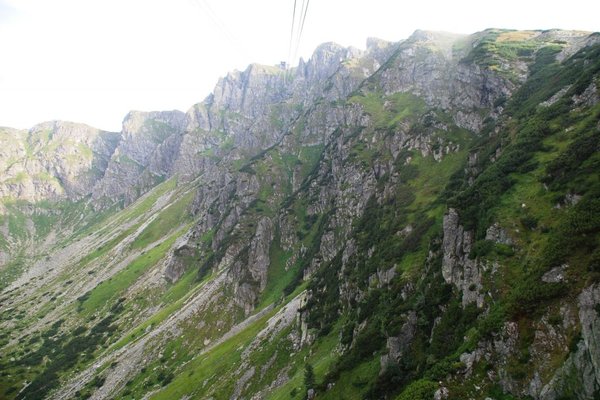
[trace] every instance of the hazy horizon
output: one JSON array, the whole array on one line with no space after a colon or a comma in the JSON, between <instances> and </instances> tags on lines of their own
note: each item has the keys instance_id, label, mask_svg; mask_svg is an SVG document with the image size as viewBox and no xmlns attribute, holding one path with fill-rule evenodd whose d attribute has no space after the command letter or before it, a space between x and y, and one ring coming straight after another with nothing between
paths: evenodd
<instances>
[{"instance_id":1,"label":"hazy horizon","mask_svg":"<svg viewBox=\"0 0 600 400\"><path fill-rule=\"evenodd\" d=\"M274 65L289 58L293 1L264 0L252 3L230 0L219 2L212 0L177 0L169 3L135 0L126 2L58 0L50 3L39 0L0 0L0 45L6 61L0 68L0 126L27 128L46 120L65 120L84 123L106 130L120 130L122 120L129 110L151 111L176 109L185 111L209 95L218 79L234 69L243 70L251 63ZM297 55L289 64L296 66L299 57L308 58L319 44L331 41L364 49L368 36L391 41L404 39L417 29L469 34L489 28L599 30L596 18L600 5L582 0L571 2L569 9L559 8L560 3L522 2L508 1L490 11L490 7L474 6L466 1L447 3L437 1L407 5L377 0L365 4L338 0L319 2L313 0L310 5Z\"/></svg>"}]
</instances>

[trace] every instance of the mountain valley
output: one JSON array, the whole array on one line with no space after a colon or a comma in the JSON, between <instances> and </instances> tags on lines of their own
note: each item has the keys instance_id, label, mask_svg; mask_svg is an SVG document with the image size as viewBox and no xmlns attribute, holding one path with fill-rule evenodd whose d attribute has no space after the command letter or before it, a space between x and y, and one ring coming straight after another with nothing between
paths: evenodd
<instances>
[{"instance_id":1,"label":"mountain valley","mask_svg":"<svg viewBox=\"0 0 600 400\"><path fill-rule=\"evenodd\" d=\"M399 43L370 38L365 51L326 42L294 69L254 64L220 78L212 94L186 111L129 112L120 132L107 132L82 124L60 121L44 122L28 130L0 129L0 398L13 399L529 399L600 399L600 33L572 31L523 31L489 29L469 36L420 30Z\"/></svg>"}]
</instances>

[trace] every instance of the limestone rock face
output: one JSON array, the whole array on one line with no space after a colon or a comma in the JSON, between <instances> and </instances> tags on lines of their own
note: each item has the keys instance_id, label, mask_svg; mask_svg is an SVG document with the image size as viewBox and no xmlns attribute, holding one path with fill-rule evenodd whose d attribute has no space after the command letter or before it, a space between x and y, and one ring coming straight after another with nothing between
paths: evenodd
<instances>
[{"instance_id":1,"label":"limestone rock face","mask_svg":"<svg viewBox=\"0 0 600 400\"><path fill-rule=\"evenodd\" d=\"M120 142L111 157L102 179L93 189L93 199L98 200L107 199L113 201L123 199L127 205L161 180L169 176L176 156L178 152L185 121L185 114L179 111L155 112L142 112L132 111L124 119Z\"/></svg>"},{"instance_id":2,"label":"limestone rock face","mask_svg":"<svg viewBox=\"0 0 600 400\"><path fill-rule=\"evenodd\" d=\"M186 262L193 258L196 254L196 249L188 244L190 240L190 233L177 240L164 262L165 267L164 274L165 279L171 282L175 282L186 272L187 266Z\"/></svg>"},{"instance_id":3,"label":"limestone rock face","mask_svg":"<svg viewBox=\"0 0 600 400\"><path fill-rule=\"evenodd\" d=\"M527 327L509 315L484 333L497 300L510 291L511 282L494 283L507 267L499 258L470 258L477 239L456 210L429 200L442 198L443 187L464 172L464 186L473 184L489 163L495 163L514 135L500 130L514 122L502 107L528 78L538 50L548 43L564 47L558 59L596 40L582 34L534 31L517 33L531 40L528 57L502 55L500 41L489 51L478 51L485 42L512 32L492 30L466 36L420 30L398 44L370 38L365 51L328 42L318 47L310 59L291 69L254 64L219 79L212 94L186 111L129 112L118 134L66 122L43 123L27 131L0 128L0 196L29 201L23 220L26 247L12 240L9 219L0 218L0 268L22 250L36 249L35 202L43 200L77 201L96 210L129 205L165 180L171 180L144 199L158 197L148 211L117 214L107 227L85 236L46 265L44 259L57 251L36 251L36 278L58 277L65 265L77 265L74 286L59 284L38 299L57 295L55 316L83 297L73 287L90 291L136 261L161 257L117 297L127 303L127 317L115 315L116 328L129 330L173 305L183 307L118 350L119 369L108 368L106 384L93 393L94 398L113 398L138 372L160 358L168 368L179 355L164 356L165 344L174 339L188 350L206 352L270 313L268 307L257 313L256 307L277 298L271 306L279 308L248 349L236 371L232 398L263 398L294 376L275 354L265 365L251 365L250 353L289 328L290 347L277 345L277 351L313 357L311 346L323 334L341 333L332 354L348 351L373 331L371 316L380 317L372 305L391 297L394 310L375 326L383 351L366 354L379 359L381 376L404 364L413 352L438 341L436 326L447 329L446 316L461 302L460 324L472 327L452 340L465 343L459 359L444 353L419 361L419 368L449 361L435 398L457 397L451 391L459 378L482 377L486 391L492 383L513 394L551 400L562 398L566 386L576 382L579 398L591 399L600 387L599 285L588 283L576 302L552 304L543 316L532 316ZM518 258L523 236L499 214L499 223L486 222L485 240L495 243L494 250L513 245ZM91 383L97 367L81 365L81 375L62 370L70 389L56 393L55 398L68 398ZM598 75L576 96L568 94L576 112L599 104ZM582 270L572 262L548 271L538 279L540 284L571 284L571 272ZM498 139L499 149L486 161L473 142ZM570 92L567 84L540 104L548 110ZM514 370L517 357L542 367L531 371ZM563 366L542 368L549 351ZM581 327L581 340L569 355L568 342ZM481 134L484 122L498 122L497 131ZM568 207L586 199L575 193L566 196ZM170 224L154 238L156 220ZM192 285L190 297L168 303ZM347 312L349 318L338 325L328 325ZM9 213L10 203L0 203L0 214ZM476 385L469 397L483 398ZM290 302L290 294L305 287L303 292ZM60 243L48 235L47 248ZM285 366L274 377L272 365ZM322 382L331 391L335 382ZM436 165L448 168L438 175ZM311 392L318 398L323 387ZM261 380L271 375L272 383Z\"/></svg>"},{"instance_id":4,"label":"limestone rock face","mask_svg":"<svg viewBox=\"0 0 600 400\"><path fill-rule=\"evenodd\" d=\"M278 67L253 64L242 72L234 71L219 80L212 94L184 114L178 111L154 112L131 112L124 119L122 133L104 132L84 125L57 121L38 125L27 132L2 128L0 158L0 167L3 171L0 187L0 197L10 196L31 201L46 199L79 199L91 194L97 204L113 203L119 200L129 203L160 181L174 175L188 181L211 168L222 158L237 159L253 155L281 140L306 105L327 109L323 114L313 112L307 121L306 140L320 144L340 123L340 117L347 118L347 113L313 101L321 97L331 102L349 95L367 78L372 76L385 94L412 93L424 99L428 105L451 111L457 126L478 132L486 115L494 117L499 111L496 102L509 96L527 76L527 65L521 61L501 60L499 71L521 71L511 78L468 59L469 54L491 30L469 36L418 30L406 40L395 43L369 37L365 51L329 43L319 46L308 61L301 61L297 68L287 71ZM578 32L550 31L530 31L530 39L541 45L554 41L565 43L559 59L600 40L597 36ZM593 83L575 102L587 105L597 103L598 93ZM433 145L414 137L412 147L420 145L426 154Z\"/></svg>"},{"instance_id":5,"label":"limestone rock face","mask_svg":"<svg viewBox=\"0 0 600 400\"><path fill-rule=\"evenodd\" d=\"M486 234L485 239L501 244L510 245L512 244L512 240L505 231L498 223L495 223L486 230Z\"/></svg>"},{"instance_id":6,"label":"limestone rock face","mask_svg":"<svg viewBox=\"0 0 600 400\"><path fill-rule=\"evenodd\" d=\"M579 308L579 318L581 323L583 344L589 355L593 369L593 374L595 382L589 381L583 384L588 388L600 389L600 315L598 312L598 306L600 303L600 285L596 284L585 289L578 298Z\"/></svg>"},{"instance_id":7,"label":"limestone rock face","mask_svg":"<svg viewBox=\"0 0 600 400\"><path fill-rule=\"evenodd\" d=\"M59 121L53 121L37 125L28 131L0 128L0 197L7 197L34 202L47 199L54 200L68 199L77 200L88 195L96 183L101 179L119 139L119 134L99 130L83 124Z\"/></svg>"},{"instance_id":8,"label":"limestone rock face","mask_svg":"<svg viewBox=\"0 0 600 400\"><path fill-rule=\"evenodd\" d=\"M469 256L473 242L473 233L469 231L465 231L462 225L459 224L459 216L455 209L449 209L443 220L443 251L442 274L446 282L453 284L463 291L462 298L463 306L472 303L476 303L479 307L483 307L483 296L480 292L482 285L481 269L476 259L470 259Z\"/></svg>"},{"instance_id":9,"label":"limestone rock face","mask_svg":"<svg viewBox=\"0 0 600 400\"><path fill-rule=\"evenodd\" d=\"M248 266L253 279L259 282L259 287L262 292L265 289L267 281L267 274L270 263L269 253L271 242L273 238L273 224L270 219L265 217L259 221L255 236L250 245L249 254L249 262Z\"/></svg>"},{"instance_id":10,"label":"limestone rock face","mask_svg":"<svg viewBox=\"0 0 600 400\"><path fill-rule=\"evenodd\" d=\"M404 354L413 342L416 331L417 319L416 313L410 312L406 317L406 321L401 328L398 336L390 337L387 340L386 347L389 353L382 356L380 362L382 368L381 373L385 371L388 366L393 365L399 362Z\"/></svg>"},{"instance_id":11,"label":"limestone rock face","mask_svg":"<svg viewBox=\"0 0 600 400\"><path fill-rule=\"evenodd\" d=\"M200 177L204 183L194 202L194 214L202 216L195 230L197 237L217 225L212 244L213 251L219 248L228 234L242 231L240 223L247 206L257 199L258 182L255 177L224 170L221 166L239 160L247 160L274 146L293 153L299 144L290 133L298 117L303 116L303 129L298 133L303 145L327 145L314 185L306 188L315 201L308 205L307 213L312 219L333 206L336 210L324 228L318 253L303 274L306 279L325 262L330 261L342 247L355 217L361 214L379 178L394 169L391 163L379 162L369 171L348 162L353 128L372 126L371 116L358 103L336 107L334 102L357 90L368 76L385 94L408 93L421 97L428 106L441 108L451 114L454 121L434 122L431 129L417 136L410 132L410 125L400 125L394 135L376 137L385 141L395 157L405 150L419 150L424 157L432 154L437 161L459 149L458 144L438 139L430 133L435 129L447 132L453 124L478 133L485 116L494 116L501 111L495 104L510 95L527 76L527 66L516 61L502 68L516 70L516 80L465 59L486 33L469 36L417 31L408 39L397 44L369 38L366 51L326 43L318 47L309 61L301 61L297 69L287 72L277 67L252 65L242 72L235 71L220 79L211 95L188 111L172 172L184 181ZM444 276L447 282L456 284L463 291L463 304L475 303L483 307L482 272L478 261L468 258L473 241L472 232L465 232L458 220L454 221L451 211L445 222L444 249ZM232 276L251 280L235 286L240 300L246 309L263 289L260 268L254 268L248 277L240 271ZM240 269L247 254L244 250L249 242L229 243L220 267L231 266ZM510 239L501 228L492 227L489 240L510 244ZM279 219L286 244L296 239L282 214ZM298 189L301 182L292 179L294 190ZM340 133L337 140L331 140L336 129ZM302 255L294 253L291 261ZM310 113L303 108L310 105ZM329 182L324 186L315 182Z\"/></svg>"},{"instance_id":12,"label":"limestone rock face","mask_svg":"<svg viewBox=\"0 0 600 400\"><path fill-rule=\"evenodd\" d=\"M400 44L394 56L392 56L393 68L387 68L380 73L381 83L386 93L409 92L422 97L429 105L439 107L446 110L451 109L455 111L454 121L457 125L476 132L481 128L483 119L478 113L482 108L492 112L495 101L512 93L518 87L509 80L475 64L461 62L465 54L456 51L456 43L462 43L470 39L466 37L444 33L416 31L410 38Z\"/></svg>"},{"instance_id":13,"label":"limestone rock face","mask_svg":"<svg viewBox=\"0 0 600 400\"><path fill-rule=\"evenodd\" d=\"M549 383L542 388L538 398L544 400L554 400L560 398L565 392L574 394L581 399L594 399L600 388L600 316L598 310L600 303L600 285L596 284L585 288L578 297L579 319L581 326L581 338L575 351L571 353L560 369L556 373Z\"/></svg>"},{"instance_id":14,"label":"limestone rock face","mask_svg":"<svg viewBox=\"0 0 600 400\"><path fill-rule=\"evenodd\" d=\"M122 132L118 133L102 131L83 124L59 121L48 122L37 125L28 131L21 131L3 128L0 137L2 150L0 154L0 167L2 174L0 181L0 197L10 197L33 202L44 200L78 200L92 194L94 199L106 198L111 200L124 199L127 204L161 180L170 175L179 150L182 132L186 120L183 112L173 111L148 113L132 112L125 118Z\"/></svg>"}]
</instances>

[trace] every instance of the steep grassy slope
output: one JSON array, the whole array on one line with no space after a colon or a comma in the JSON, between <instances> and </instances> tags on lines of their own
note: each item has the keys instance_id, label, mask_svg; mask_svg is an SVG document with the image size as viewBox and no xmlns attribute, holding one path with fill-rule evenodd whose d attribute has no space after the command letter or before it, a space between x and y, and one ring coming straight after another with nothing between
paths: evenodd
<instances>
[{"instance_id":1,"label":"steep grassy slope","mask_svg":"<svg viewBox=\"0 0 600 400\"><path fill-rule=\"evenodd\" d=\"M227 76L224 86L267 85L269 98L246 103L235 97L218 114L218 130L195 129L185 140L205 140L202 149L191 151L201 167L193 179L169 178L123 210L110 209L97 217L85 203L61 203L54 219L32 219L39 239L26 232L22 237L34 244L47 236L43 226L63 229L41 258L25 253L2 269L0 395L8 398L231 399L254 398L287 399L377 399L484 398L593 399L600 395L599 347L600 325L599 219L600 49L597 35L562 32L490 30L467 37L421 32L387 50L379 68L363 80L365 68L379 58L373 52L324 68L327 74L311 69L279 81L285 72L255 66L246 73L253 81L237 85L238 75ZM32 224L17 219L27 204L8 204L7 223L20 229ZM329 44L319 50L339 63L339 49ZM207 103L194 109L201 117L217 103ZM311 97L299 96L306 83L311 81ZM246 138L241 127L261 130Z\"/></svg>"},{"instance_id":2,"label":"steep grassy slope","mask_svg":"<svg viewBox=\"0 0 600 400\"><path fill-rule=\"evenodd\" d=\"M191 219L185 212L191 200L189 191L193 186L176 188L174 179L161 185L127 209L85 226L72 234L54 248L48 249L47 261L56 267L48 269L44 259L28 271L29 282L7 291L1 300L5 308L3 312L3 376L18 376L19 380L35 378L22 395L39 397L57 385L56 374L90 360L100 347L120 331L128 329L125 321L119 330L110 324L122 313L131 315L132 311L121 304L127 292L132 290L132 286L142 275L147 276L152 267L159 268L159 262ZM144 302L157 301L149 297ZM18 303L24 304L27 308L20 308ZM29 338L24 341L23 332ZM3 379L3 385L11 381ZM155 234L160 228L160 235Z\"/></svg>"}]
</instances>

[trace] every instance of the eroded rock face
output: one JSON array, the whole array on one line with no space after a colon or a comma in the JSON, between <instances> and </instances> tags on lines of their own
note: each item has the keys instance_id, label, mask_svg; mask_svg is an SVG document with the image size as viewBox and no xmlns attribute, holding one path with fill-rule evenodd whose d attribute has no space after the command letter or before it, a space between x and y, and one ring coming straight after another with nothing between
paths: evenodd
<instances>
[{"instance_id":1,"label":"eroded rock face","mask_svg":"<svg viewBox=\"0 0 600 400\"><path fill-rule=\"evenodd\" d=\"M412 311L406 315L406 321L402 326L398 335L387 339L386 347L389 353L384 355L380 358L381 369L380 373L384 373L387 368L391 365L398 363L412 343L416 332L417 320L416 312Z\"/></svg>"},{"instance_id":2,"label":"eroded rock face","mask_svg":"<svg viewBox=\"0 0 600 400\"><path fill-rule=\"evenodd\" d=\"M36 125L28 131L22 131L4 128L0 128L0 196L35 202L42 200L78 200L87 195L101 178L116 147L119 139L119 134L99 130L83 124L60 121L53 121Z\"/></svg>"},{"instance_id":3,"label":"eroded rock face","mask_svg":"<svg viewBox=\"0 0 600 400\"><path fill-rule=\"evenodd\" d=\"M446 282L453 284L462 290L462 300L463 306L474 302L479 307L483 306L483 296L480 292L482 288L482 284L481 269L476 259L470 259L469 256L473 242L473 233L469 231L465 231L463 227L459 222L459 215L452 207L444 217L443 222L443 251L442 274Z\"/></svg>"},{"instance_id":4,"label":"eroded rock face","mask_svg":"<svg viewBox=\"0 0 600 400\"><path fill-rule=\"evenodd\" d=\"M462 63L461 59L466 55L454 50L453 46L456 42L468 39L464 36L433 32L417 31L409 38L400 44L393 60L394 68L386 68L380 75L383 88L387 94L398 92L410 92L423 98L429 105L454 111L454 121L459 126L476 132L480 130L483 120L480 111L485 108L491 112L497 99L511 94L516 88L515 84L495 73L471 63Z\"/></svg>"},{"instance_id":5,"label":"eroded rock face","mask_svg":"<svg viewBox=\"0 0 600 400\"><path fill-rule=\"evenodd\" d=\"M103 177L93 189L93 197L97 202L106 199L113 202L122 199L128 204L162 180L170 176L174 162L178 153L185 122L185 114L179 111L155 112L140 112L132 111L124 118L121 139L110 160Z\"/></svg>"},{"instance_id":6,"label":"eroded rock face","mask_svg":"<svg viewBox=\"0 0 600 400\"><path fill-rule=\"evenodd\" d=\"M197 249L189 245L191 231L176 241L164 262L165 267L164 272L164 277L170 282L176 282L186 271L189 266L190 262L197 254Z\"/></svg>"},{"instance_id":7,"label":"eroded rock face","mask_svg":"<svg viewBox=\"0 0 600 400\"><path fill-rule=\"evenodd\" d=\"M586 89L581 95L577 96L573 96L573 100L575 104L579 106L590 107L595 105L600 102L600 91L598 88L598 83L594 82L591 82Z\"/></svg>"},{"instance_id":8,"label":"eroded rock face","mask_svg":"<svg viewBox=\"0 0 600 400\"><path fill-rule=\"evenodd\" d=\"M253 279L259 283L259 287L261 292L265 289L267 282L267 275L270 262L269 251L273 237L274 229L273 224L269 218L265 217L259 220L254 239L251 241L248 258L248 268Z\"/></svg>"},{"instance_id":9,"label":"eroded rock face","mask_svg":"<svg viewBox=\"0 0 600 400\"><path fill-rule=\"evenodd\" d=\"M347 95L376 70L390 53L392 44L378 40L365 52L330 44L321 45L308 62L300 64L292 78L287 77L280 68L252 65L243 72L234 72L219 81L214 93L187 113L186 124L176 160L173 165L173 173L185 181L199 176L205 184L200 187L192 208L199 221L192 236L170 253L164 275L169 279L177 279L182 269L177 253L183 257L198 246L193 241L212 228L216 229L211 247L214 252L228 235L241 230L242 218L247 207L258 198L259 182L252 173L232 173L218 164L246 158L276 143L285 151L294 152L298 145L296 140L288 142L288 133L299 110L294 104L311 104L316 97L321 96L334 100ZM333 201L339 202L339 213L334 216L322 238L320 255L322 261L329 261L339 249L349 231L349 222L362 212L375 184L373 175L362 170L346 168L339 156L347 153L342 142L331 153L332 168L324 170L322 179L334 176L335 187L314 186L314 193L322 192L318 201L310 205L309 213L314 216L328 209ZM254 237L249 243L245 234L238 240L229 244L216 268L231 268L231 276L237 303L247 312L251 310L259 294L266 287L266 273L269 257L268 249L275 227L271 220L260 219ZM341 125L349 127L365 123L363 110L356 106L334 108L328 103L319 103L314 111L306 114L305 128L300 133L303 146L324 145L337 127ZM280 227L284 242L290 244L297 240L293 231L286 234L287 225L283 223ZM345 227L341 234L334 236L335 227ZM299 179L293 183L296 188L302 183ZM319 263L310 266L315 270Z\"/></svg>"},{"instance_id":10,"label":"eroded rock face","mask_svg":"<svg viewBox=\"0 0 600 400\"><path fill-rule=\"evenodd\" d=\"M596 284L585 288L578 297L579 321L581 328L581 338L575 351L571 353L563 365L555 374L551 381L541 389L538 398L544 400L555 400L564 395L571 395L581 399L594 399L600 388L600 317L598 310L600 303L600 285Z\"/></svg>"},{"instance_id":11,"label":"eroded rock face","mask_svg":"<svg viewBox=\"0 0 600 400\"><path fill-rule=\"evenodd\" d=\"M194 299L195 307L177 316L182 325L208 311L231 315L230 321L217 316L219 326L230 326L238 315L250 316L266 287L272 242L277 238L282 249L291 254L284 268L290 268L310 250L299 245L301 223L321 221L307 267L302 268L305 280L337 256L341 258L340 279L358 247L350 237L354 222L362 215L371 198L380 206L404 183L396 166L411 164L410 151L441 162L446 155L460 151L460 145L445 137L458 126L478 134L485 117L496 118L501 111L496 102L510 95L527 76L527 63L507 66L515 70L514 80L464 59L479 38L419 31L407 40L396 44L370 39L366 52L329 43L319 47L311 58L289 74L276 67L252 65L242 72L235 71L219 81L212 95L186 112L131 112L125 119L121 134L97 132L76 141L92 149L91 161L75 151L81 171L51 160L22 163L26 173L41 177L46 172L61 182L17 181L21 170L10 170L10 188L28 198L79 198L91 193L97 205L119 201L130 203L161 180L175 176L179 183L194 182L196 193L190 209L196 224L172 246L158 273L173 283L210 253L216 259L210 267L218 276L218 286L205 288L204 296ZM473 303L483 309L482 262L469 258L474 241L474 233L464 229L456 210L450 209L443 220L442 269L443 279L461 290L463 307ZM598 318L590 313L598 304L597 287L583 293L580 302L583 339L552 386L545 387L540 372L535 375L528 390L533 396L543 393L553 399L574 368L581 373L582 397L592 393L598 385L598 365L590 360L598 356ZM498 374L489 377L509 391L523 395L523 388L507 371L507 365L515 355L520 333L517 322L506 322L501 331L473 351L460 355L467 377L473 374L479 361L484 359L498 366ZM423 107L436 107L412 121L401 121L387 132L378 131L376 118L361 102L343 101L350 93L361 90L361 83L377 86L370 94L385 95L408 93L417 96ZM279 206L287 192L281 189L289 175L253 170L253 161L265 159L274 164L270 150L275 149L293 158L312 145L320 152L309 179L300 159L289 167L290 188L305 195L302 222L296 210L272 207L273 214L256 211L259 202ZM316 340L307 322L306 300L304 296L273 320L269 336L284 326L296 325L290 334L296 350ZM387 339L388 354L381 358L382 370L401 360L411 346L420 323L414 311L404 314L405 321L397 335ZM399 273L394 265L382 265L369 278L369 288L360 291L351 281L339 282L339 298L347 304L361 302L372 287L386 290ZM49 142L43 132L10 132L17 140L9 146L0 146L0 159L27 158L29 145L44 150ZM534 357L544 357L541 351L548 342L557 349L564 344L563 332L536 325ZM233 398L245 398L249 383L265 372L246 364L238 372ZM486 231L486 240L512 246L512 239L498 223ZM354 150L359 143L365 151L381 150L381 142L390 154L360 163ZM592 86L573 101L582 107L597 103L598 89ZM52 126L58 144L68 146L60 137L83 136L74 128ZM156 350L139 348L128 364L132 375L145 353L150 358ZM468 159L469 176L477 176L478 154L473 152ZM126 380L121 371L112 371L107 387ZM171 324L164 341L179 335L184 327ZM542 279L548 282L562 282L563 271L553 272ZM412 283L406 283L400 293L406 301L416 288ZM416 225L413 221L395 234L408 237ZM283 370L272 384L281 385L288 377ZM436 399L449 396L447 388L439 388ZM267 187L273 191L267 197L258 192ZM439 109L452 118L436 118ZM96 396L110 398L109 388ZM0 264L10 256L0 252ZM389 112L391 102L387 101L381 106ZM364 327L355 327L354 336ZM368 251L371 258L375 246Z\"/></svg>"},{"instance_id":12,"label":"eroded rock face","mask_svg":"<svg viewBox=\"0 0 600 400\"><path fill-rule=\"evenodd\" d=\"M274 227L272 222L269 218L265 217L259 220L254 236L247 247L235 242L228 247L229 256L226 254L220 264L219 269L227 268L222 264L231 262L231 268L229 273L229 277L233 286L235 302L248 314L253 310L260 294L266 288L268 270L270 263L270 249L274 233Z\"/></svg>"},{"instance_id":13,"label":"eroded rock face","mask_svg":"<svg viewBox=\"0 0 600 400\"><path fill-rule=\"evenodd\" d=\"M578 298L579 308L579 317L582 329L582 336L583 342L588 353L593 367L595 382L594 387L600 390L600 315L599 311L600 299L600 285L596 284L586 288ZM590 388L593 383L591 380L583 383Z\"/></svg>"},{"instance_id":14,"label":"eroded rock face","mask_svg":"<svg viewBox=\"0 0 600 400\"><path fill-rule=\"evenodd\" d=\"M498 223L495 223L487 229L485 239L492 241L496 243L508 245L512 245L512 240L507 233Z\"/></svg>"}]
</instances>

